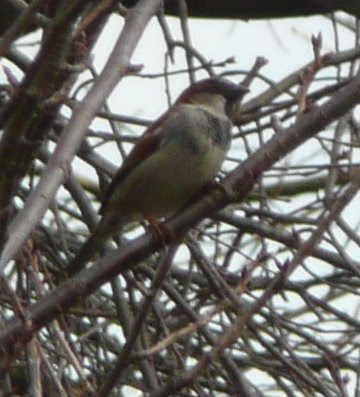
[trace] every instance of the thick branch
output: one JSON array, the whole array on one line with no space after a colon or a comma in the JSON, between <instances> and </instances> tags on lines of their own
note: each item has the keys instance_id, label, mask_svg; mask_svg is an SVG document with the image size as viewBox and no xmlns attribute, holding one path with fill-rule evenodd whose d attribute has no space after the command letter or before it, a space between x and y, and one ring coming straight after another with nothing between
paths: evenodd
<instances>
[{"instance_id":1,"label":"thick branch","mask_svg":"<svg viewBox=\"0 0 360 397\"><path fill-rule=\"evenodd\" d=\"M236 0L227 0L219 2L218 0L188 0L187 4L189 16L203 18L212 18L216 19L220 18L237 19L255 19L304 16L328 13L340 10L350 13L356 16L360 16L360 3L356 0L290 0L244 0L240 1ZM177 5L177 1L170 0L165 2L165 12L171 15L179 15L179 11ZM124 5L131 6L137 3L133 0L125 0Z\"/></svg>"},{"instance_id":2,"label":"thick branch","mask_svg":"<svg viewBox=\"0 0 360 397\"><path fill-rule=\"evenodd\" d=\"M160 5L160 0L147 1L143 0L127 15L124 27L105 68L85 98L83 104L75 108L72 117L63 132L56 149L47 166L39 183L30 195L24 208L18 215L10 227L11 236L1 257L0 268L4 267L22 245L29 234L41 219L61 184L66 176L67 167L71 162L77 151L89 125L97 112L116 85L123 76L127 72L131 56L148 22Z\"/></svg>"}]
</instances>

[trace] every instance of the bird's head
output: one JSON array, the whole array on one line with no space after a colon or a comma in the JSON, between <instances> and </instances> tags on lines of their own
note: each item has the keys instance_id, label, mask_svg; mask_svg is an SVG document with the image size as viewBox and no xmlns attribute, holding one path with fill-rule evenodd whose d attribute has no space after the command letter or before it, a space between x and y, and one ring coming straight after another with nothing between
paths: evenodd
<instances>
[{"instance_id":1,"label":"bird's head","mask_svg":"<svg viewBox=\"0 0 360 397\"><path fill-rule=\"evenodd\" d=\"M197 105L206 108L207 111L221 115L223 114L229 117L232 106L249 90L242 85L238 85L226 79L220 78L209 78L207 79L201 80L193 84L182 93L177 100L176 103L189 104Z\"/></svg>"}]
</instances>

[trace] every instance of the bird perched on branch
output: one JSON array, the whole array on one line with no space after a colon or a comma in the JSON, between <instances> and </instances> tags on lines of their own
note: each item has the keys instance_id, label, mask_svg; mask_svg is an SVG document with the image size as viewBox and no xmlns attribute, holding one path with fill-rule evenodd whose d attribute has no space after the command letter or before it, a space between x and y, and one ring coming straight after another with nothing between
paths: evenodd
<instances>
[{"instance_id":1,"label":"bird perched on branch","mask_svg":"<svg viewBox=\"0 0 360 397\"><path fill-rule=\"evenodd\" d=\"M245 87L233 83L228 80L217 78L209 78L195 83L185 90L176 101L173 106L151 125L137 142L117 173L109 187L100 210L102 217L95 231L84 244L71 262L68 268L70 274L77 272L102 248L107 238L111 237L120 231L123 225L135 221L166 217L178 211L187 203L204 187L211 182L220 169L230 145L231 135L231 124L229 113L234 103L248 91Z\"/></svg>"}]
</instances>

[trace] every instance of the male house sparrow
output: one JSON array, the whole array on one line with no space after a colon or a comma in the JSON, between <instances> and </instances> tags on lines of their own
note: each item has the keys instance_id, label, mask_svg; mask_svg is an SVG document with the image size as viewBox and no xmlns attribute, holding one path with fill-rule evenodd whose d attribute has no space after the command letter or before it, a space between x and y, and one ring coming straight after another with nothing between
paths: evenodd
<instances>
[{"instance_id":1,"label":"male house sparrow","mask_svg":"<svg viewBox=\"0 0 360 397\"><path fill-rule=\"evenodd\" d=\"M218 78L209 78L195 83L185 90L171 107L145 131L121 166L109 187L100 210L102 217L95 231L84 244L69 265L69 273L72 274L79 270L100 250L107 239L117 233L124 224L134 221L164 217L171 215L181 209L202 188L213 179L219 170L229 148L231 137L230 133L231 125L229 111L232 105L248 90L227 80Z\"/></svg>"}]
</instances>

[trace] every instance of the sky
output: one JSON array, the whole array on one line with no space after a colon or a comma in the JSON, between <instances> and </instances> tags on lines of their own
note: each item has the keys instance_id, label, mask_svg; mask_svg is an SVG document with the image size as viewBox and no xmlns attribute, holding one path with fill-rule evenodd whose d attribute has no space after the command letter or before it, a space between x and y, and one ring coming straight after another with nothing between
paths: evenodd
<instances>
[{"instance_id":1,"label":"sky","mask_svg":"<svg viewBox=\"0 0 360 397\"><path fill-rule=\"evenodd\" d=\"M334 51L334 36L331 21L321 17L300 18L265 21L227 21L192 19L189 24L191 38L193 46L207 59L219 62L234 56L236 62L230 67L234 69L249 70L258 55L265 57L270 62L261 70L267 77L276 80L285 76L310 61L312 57L311 35L321 33L323 37L323 52ZM147 28L136 50L132 60L134 64L144 64L141 74L158 73L163 70L165 46L162 33L159 28L157 23L154 19ZM126 99L117 98L116 107L121 108L121 113L125 112L126 108L133 109L135 103L149 115L163 111L163 107L166 103L165 99L154 102L152 94L144 95L140 85L145 83L138 78L126 78L121 84L127 85L126 79L133 89L127 91ZM106 59L106 55L114 43L118 32L123 24L119 18L113 18L95 49L95 64L100 70ZM177 18L167 17L171 32L175 40L181 40L182 36ZM345 48L353 47L352 36L344 28L340 42ZM185 66L184 61L184 53L182 49L177 49L175 53L176 65L172 68L177 69ZM180 92L189 83L185 78L177 79L173 87L174 96ZM133 88L135 79L139 82L140 93ZM252 88L254 94L263 87L259 85Z\"/></svg>"},{"instance_id":2,"label":"sky","mask_svg":"<svg viewBox=\"0 0 360 397\"><path fill-rule=\"evenodd\" d=\"M269 62L261 71L266 77L277 81L300 68L312 59L311 35L321 33L323 37L323 53L336 49L331 21L322 17L301 18L251 22L235 21L190 20L191 39L194 47L206 58L218 63L233 56L236 61L226 69L248 71L258 55L265 57ZM110 107L115 113L135 115L150 120L154 119L167 109L167 102L163 80L145 78L131 76L123 79L115 89L109 100ZM140 75L160 73L163 69L165 45L162 33L154 19L147 28L132 58L132 63L144 65ZM95 48L93 54L95 67L100 72L122 27L122 19L113 17ZM185 75L171 79L171 92L173 100L188 84L188 78ZM353 35L344 29L340 29L341 50L353 47ZM175 51L175 65L170 65L171 71L185 68L184 53L180 48ZM178 20L170 17L167 20L175 40L181 40L182 37ZM115 145L106 145L106 158L116 164L118 160L118 154ZM267 87L263 83L256 81L251 87L251 95L255 95ZM95 175L84 165L79 172L90 178ZM37 37L33 35L20 40L24 43L33 42ZM29 55L33 55L34 50L31 46L22 47ZM101 129L105 122L95 121L94 126ZM5 77L0 67L0 81ZM198 73L197 78L205 77L204 73ZM141 133L141 127L135 131ZM237 77L233 81L242 80ZM136 130L132 126L130 132ZM83 76L84 81L89 76ZM220 67L217 71L222 72Z\"/></svg>"},{"instance_id":3,"label":"sky","mask_svg":"<svg viewBox=\"0 0 360 397\"><path fill-rule=\"evenodd\" d=\"M311 35L316 35L321 32L323 39L323 53L334 51L335 47L334 35L331 21L322 17L301 18L251 22L231 21L191 20L189 25L190 29L192 44L206 59L220 62L231 57L235 58L235 63L229 66L228 70L250 70L257 56L264 56L270 62L260 71L275 82L302 67L313 59L311 40ZM167 107L165 88L158 80L146 79L135 77L126 77L116 88L110 100L112 110L121 114L132 114L148 119L153 119L160 115ZM143 64L141 75L160 73L164 67L164 53L165 45L162 34L156 22L152 21L146 30L132 59L133 64ZM114 17L95 49L95 65L100 71L106 59L106 55L110 50L121 27L121 21ZM173 100L189 84L186 75L171 79L171 92ZM344 29L340 29L340 35L341 50L353 47L353 35ZM175 65L170 65L170 70L178 70L185 67L184 52L178 48L175 53ZM182 38L178 20L174 18L167 18L170 29L176 41ZM261 82L255 81L251 88L251 95L256 95L267 87ZM312 150L307 151L302 147L300 155L311 157ZM197 73L198 78L204 77L204 73ZM112 159L114 153L110 151L109 155ZM261 377L255 370L253 375ZM292 300L292 305L296 304L296 300ZM237 76L234 81L241 81ZM218 68L219 73L225 69ZM129 395L133 395L129 389Z\"/></svg>"}]
</instances>

